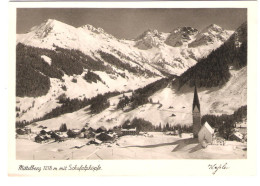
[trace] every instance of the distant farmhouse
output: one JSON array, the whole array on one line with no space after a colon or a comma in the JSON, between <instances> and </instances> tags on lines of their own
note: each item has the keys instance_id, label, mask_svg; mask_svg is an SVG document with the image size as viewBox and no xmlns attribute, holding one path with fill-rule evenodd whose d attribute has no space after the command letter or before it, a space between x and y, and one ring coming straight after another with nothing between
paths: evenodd
<instances>
[{"instance_id":1,"label":"distant farmhouse","mask_svg":"<svg viewBox=\"0 0 260 186\"><path fill-rule=\"evenodd\" d=\"M138 135L139 134L136 128L132 128L134 129L123 129L120 131L124 134L122 135Z\"/></svg>"}]
</instances>

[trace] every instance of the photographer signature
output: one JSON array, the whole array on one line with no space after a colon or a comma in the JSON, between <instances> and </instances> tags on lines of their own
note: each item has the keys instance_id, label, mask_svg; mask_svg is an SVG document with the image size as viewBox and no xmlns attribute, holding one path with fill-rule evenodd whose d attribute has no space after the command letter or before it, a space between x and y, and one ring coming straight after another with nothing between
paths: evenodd
<instances>
[{"instance_id":1,"label":"photographer signature","mask_svg":"<svg viewBox=\"0 0 260 186\"><path fill-rule=\"evenodd\" d=\"M214 171L211 173L214 175L220 170L225 170L229 169L228 164L226 163L224 164L209 164L208 166L209 170L210 170Z\"/></svg>"}]
</instances>

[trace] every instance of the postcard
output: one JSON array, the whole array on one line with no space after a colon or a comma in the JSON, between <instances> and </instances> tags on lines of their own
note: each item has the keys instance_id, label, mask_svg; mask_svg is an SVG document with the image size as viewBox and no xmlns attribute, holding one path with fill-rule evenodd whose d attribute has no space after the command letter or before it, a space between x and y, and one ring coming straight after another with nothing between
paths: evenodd
<instances>
[{"instance_id":1,"label":"postcard","mask_svg":"<svg viewBox=\"0 0 260 186\"><path fill-rule=\"evenodd\" d=\"M9 176L40 175L79 175L83 176L128 175L252 175L256 174L256 81L256 2L206 2L200 3L192 2L114 2L98 4L94 2L76 3L61 2L32 3L10 3L9 54L9 124Z\"/></svg>"}]
</instances>

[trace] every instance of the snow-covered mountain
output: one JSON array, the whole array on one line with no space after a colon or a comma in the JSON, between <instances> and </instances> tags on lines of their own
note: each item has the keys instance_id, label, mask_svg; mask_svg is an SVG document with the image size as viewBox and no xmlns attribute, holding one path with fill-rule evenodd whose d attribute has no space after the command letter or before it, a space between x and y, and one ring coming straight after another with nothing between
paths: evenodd
<instances>
[{"instance_id":1,"label":"snow-covered mountain","mask_svg":"<svg viewBox=\"0 0 260 186\"><path fill-rule=\"evenodd\" d=\"M186 27L175 29L170 33L164 33L153 30L146 31L134 40L130 40L118 39L110 34L106 33L102 28L96 28L91 25L86 25L77 28L55 20L50 19L37 26L33 27L27 34L17 34L17 43L23 43L19 47L20 53L24 55L22 59L17 56L20 61L18 65L20 70L17 76L22 78L17 80L18 89L23 91L23 95L17 96L17 121L29 121L43 116L60 105L58 99L62 94L71 99L81 99L93 97L97 95L115 91L126 92L137 89L155 81L165 76L166 74L179 75L197 63L197 60L208 55L213 50L219 47L232 33L222 29L221 33L213 28L209 27L201 33L207 33L211 32L211 36L215 38L210 42L200 43L200 45L192 47L190 45L198 39L198 35L202 35L197 29ZM26 95L28 93L27 88L20 83L28 80L28 84L34 83L38 86L32 88L31 92L41 88L41 93L37 92L38 96ZM46 82L48 87L43 87ZM85 79L91 75L91 79ZM35 78L31 79L30 74Z\"/></svg>"},{"instance_id":2,"label":"snow-covered mountain","mask_svg":"<svg viewBox=\"0 0 260 186\"><path fill-rule=\"evenodd\" d=\"M158 32L158 30L151 30L149 29L135 39L136 41L135 47L136 47L140 49L145 50L153 48L153 47L157 47L157 48L161 46L169 35L169 33L166 33Z\"/></svg>"},{"instance_id":3,"label":"snow-covered mountain","mask_svg":"<svg viewBox=\"0 0 260 186\"><path fill-rule=\"evenodd\" d=\"M214 24L212 24L210 25L204 29L199 33L196 36L195 40L189 44L189 47L196 47L206 45L219 45L221 44L228 39L233 32L234 31L225 30L219 26Z\"/></svg>"},{"instance_id":4,"label":"snow-covered mountain","mask_svg":"<svg viewBox=\"0 0 260 186\"><path fill-rule=\"evenodd\" d=\"M127 62L134 61L142 67L154 72L159 75L161 74L158 70L172 74L179 75L187 69L195 64L199 58L204 57L210 53L210 52L218 47L230 36L232 32L226 32L222 29L227 35L221 42L214 43L213 41L212 45L205 44L198 47L189 47L184 43L189 43L194 40L194 38L198 32L196 28L186 27L174 29L171 33L163 33L156 30L148 30L146 31L134 40L120 40L107 33L101 28L96 28L91 25L87 25L77 28L55 20L49 19L40 25L33 27L27 34L17 34L17 41L26 45L43 48L54 49L54 45L68 49L74 49L82 51L85 54L95 57L100 58L100 57L97 51L101 51L112 54L121 59L127 57L128 58Z\"/></svg>"},{"instance_id":5,"label":"snow-covered mountain","mask_svg":"<svg viewBox=\"0 0 260 186\"><path fill-rule=\"evenodd\" d=\"M192 42L198 33L198 30L194 28L190 27L182 27L180 28L174 29L169 36L166 41L167 44L174 47L183 46L187 45L188 43Z\"/></svg>"}]
</instances>

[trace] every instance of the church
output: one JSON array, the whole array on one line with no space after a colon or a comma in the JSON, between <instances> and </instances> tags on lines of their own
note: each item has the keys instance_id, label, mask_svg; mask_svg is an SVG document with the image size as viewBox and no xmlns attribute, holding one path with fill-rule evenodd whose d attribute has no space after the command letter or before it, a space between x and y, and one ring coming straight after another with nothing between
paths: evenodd
<instances>
[{"instance_id":1,"label":"church","mask_svg":"<svg viewBox=\"0 0 260 186\"><path fill-rule=\"evenodd\" d=\"M199 99L197 91L197 89L196 84L194 90L194 95L192 107L193 124L193 136L194 138L198 138L198 134L201 128L201 121L200 104Z\"/></svg>"}]
</instances>

